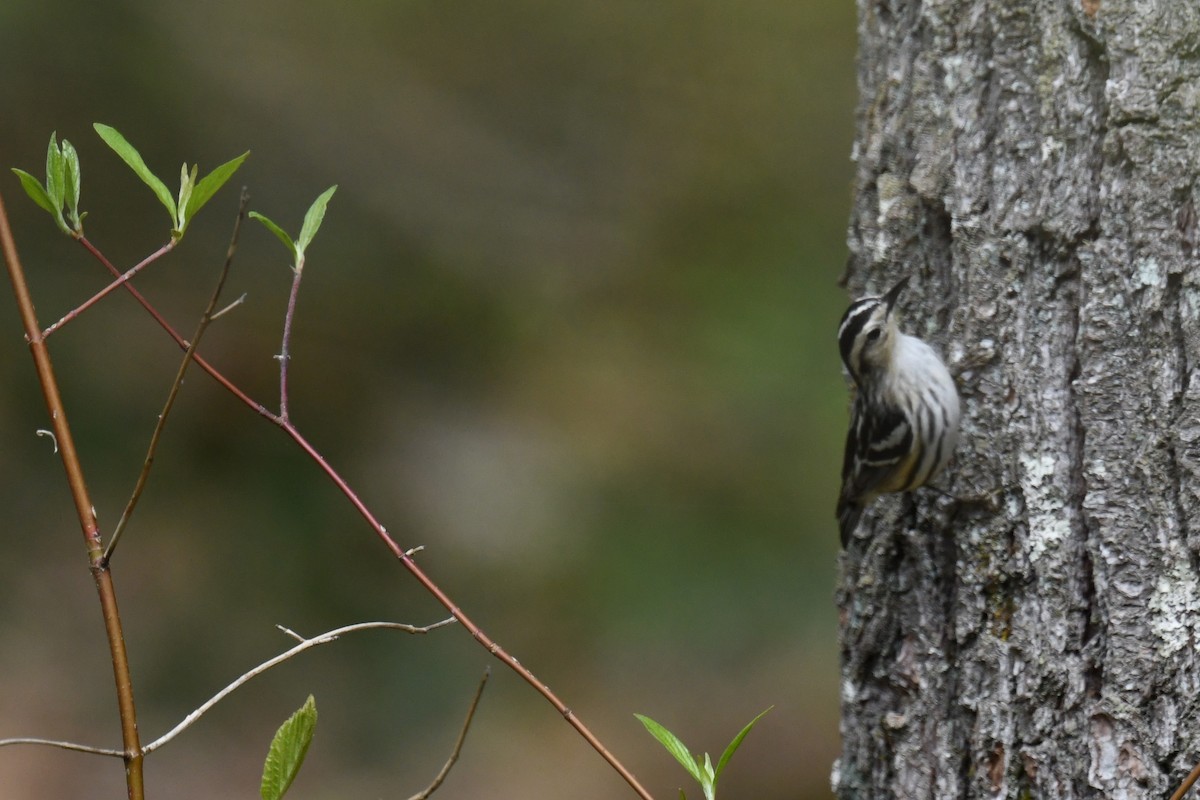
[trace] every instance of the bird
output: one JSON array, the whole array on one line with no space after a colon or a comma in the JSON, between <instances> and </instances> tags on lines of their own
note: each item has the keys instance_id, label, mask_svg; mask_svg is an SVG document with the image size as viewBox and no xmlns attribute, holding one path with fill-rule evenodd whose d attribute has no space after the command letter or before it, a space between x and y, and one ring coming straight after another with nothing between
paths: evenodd
<instances>
[{"instance_id":1,"label":"bird","mask_svg":"<svg viewBox=\"0 0 1200 800\"><path fill-rule=\"evenodd\" d=\"M910 281L907 275L883 295L863 297L853 302L843 315L837 332L841 358L854 385L850 426L847 434L837 512L842 548L848 546L863 512L880 494L909 491L926 484L944 469L957 446L961 413L958 393L947 366L927 342L899 331L897 300Z\"/></svg>"}]
</instances>

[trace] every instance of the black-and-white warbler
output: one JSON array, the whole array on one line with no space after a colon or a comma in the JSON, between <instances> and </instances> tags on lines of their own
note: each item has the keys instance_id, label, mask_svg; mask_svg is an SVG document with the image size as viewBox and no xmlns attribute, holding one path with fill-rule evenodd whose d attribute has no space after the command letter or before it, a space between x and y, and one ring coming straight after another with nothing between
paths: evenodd
<instances>
[{"instance_id":1,"label":"black-and-white warbler","mask_svg":"<svg viewBox=\"0 0 1200 800\"><path fill-rule=\"evenodd\" d=\"M841 487L837 510L842 546L847 546L863 511L879 494L912 490L928 482L946 466L957 443L960 414L959 396L946 366L930 346L918 338L899 332L895 302L909 281L906 276L884 295L867 297L855 301L843 315L838 334L841 357L855 385L851 422L846 442Z\"/></svg>"}]
</instances>

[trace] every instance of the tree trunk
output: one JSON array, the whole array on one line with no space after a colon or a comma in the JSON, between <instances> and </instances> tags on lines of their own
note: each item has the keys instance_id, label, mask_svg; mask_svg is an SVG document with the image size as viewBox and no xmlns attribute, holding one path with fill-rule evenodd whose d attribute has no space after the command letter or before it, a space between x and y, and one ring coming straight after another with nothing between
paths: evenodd
<instances>
[{"instance_id":1,"label":"tree trunk","mask_svg":"<svg viewBox=\"0 0 1200 800\"><path fill-rule=\"evenodd\" d=\"M963 436L954 462L937 482L949 497L924 490L875 502L841 564L843 752L832 778L840 798L1165 798L1200 758L1200 382L1191 375L1200 360L1200 275L1193 267L1200 150L1200 4L1193 0L858 0L860 53L855 186L847 277L852 296L885 288L904 273L913 277L902 303L902 328L935 344L956 373L964 408ZM970 500L996 490L994 505Z\"/></svg>"}]
</instances>

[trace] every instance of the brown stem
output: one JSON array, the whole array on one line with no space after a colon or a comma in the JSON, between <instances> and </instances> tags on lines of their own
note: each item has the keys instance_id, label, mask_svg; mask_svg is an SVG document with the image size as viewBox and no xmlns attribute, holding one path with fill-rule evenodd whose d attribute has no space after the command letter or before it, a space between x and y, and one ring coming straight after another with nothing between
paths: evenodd
<instances>
[{"instance_id":1,"label":"brown stem","mask_svg":"<svg viewBox=\"0 0 1200 800\"><path fill-rule=\"evenodd\" d=\"M84 476L56 379L48 349L44 340L1 196L0 198L0 240L14 294L51 421L88 554L89 564L97 589L112 661L121 724L128 795L131 800L143 800L144 794L141 745L139 741L132 683L112 575L103 562L103 546Z\"/></svg>"},{"instance_id":2,"label":"brown stem","mask_svg":"<svg viewBox=\"0 0 1200 800\"><path fill-rule=\"evenodd\" d=\"M644 800L653 800L652 795L638 782L636 778L600 741L563 701L530 671L476 625L416 563L408 552L397 543L343 478L286 418L272 413L244 392L198 355L193 355L196 364L246 405L281 428L322 470L355 508L385 545L418 582L471 633L474 638L494 656L515 672L556 709L564 718L629 785ZM157 311L129 282L125 287L180 347L186 349L187 343ZM116 268L84 237L80 242L112 272L116 273Z\"/></svg>"},{"instance_id":3,"label":"brown stem","mask_svg":"<svg viewBox=\"0 0 1200 800\"><path fill-rule=\"evenodd\" d=\"M450 756L434 779L425 789L409 798L409 800L427 800L440 787L459 758L469 729L490 675L490 666L485 671L474 696L464 722Z\"/></svg>"},{"instance_id":4,"label":"brown stem","mask_svg":"<svg viewBox=\"0 0 1200 800\"><path fill-rule=\"evenodd\" d=\"M1183 782L1171 796L1169 800L1181 800L1187 792L1200 777L1200 762L1192 770Z\"/></svg>"},{"instance_id":5,"label":"brown stem","mask_svg":"<svg viewBox=\"0 0 1200 800\"><path fill-rule=\"evenodd\" d=\"M153 465L158 444L183 383L187 369L208 326L215 317L215 310L229 273L236 250L241 224L244 218L249 198L248 192L243 187L239 208L224 264L209 303L202 315L191 342L186 349L163 408L158 417L138 479L102 557L102 563L108 564L143 492Z\"/></svg>"}]
</instances>

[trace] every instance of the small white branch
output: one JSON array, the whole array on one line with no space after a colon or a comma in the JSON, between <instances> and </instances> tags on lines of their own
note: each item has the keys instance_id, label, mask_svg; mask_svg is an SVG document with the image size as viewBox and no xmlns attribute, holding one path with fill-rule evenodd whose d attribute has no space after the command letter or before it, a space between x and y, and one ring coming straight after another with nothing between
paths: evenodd
<instances>
[{"instance_id":1,"label":"small white branch","mask_svg":"<svg viewBox=\"0 0 1200 800\"><path fill-rule=\"evenodd\" d=\"M35 738L11 738L9 739L0 739L0 747L14 745L37 745L50 746L68 750L114 757L124 757L123 751L89 746L70 742Z\"/></svg>"},{"instance_id":2,"label":"small white branch","mask_svg":"<svg viewBox=\"0 0 1200 800\"><path fill-rule=\"evenodd\" d=\"M456 622L453 617L422 627L392 622L373 622L357 623L332 630L312 638L305 638L283 626L277 626L282 631L301 642L289 650L261 664L239 677L190 714L169 732L142 748L142 753L147 754L166 744L197 721L200 717L228 695L256 676L308 649L335 641L344 634L371 629L392 629L414 634L423 634ZM15 745L40 745L81 752L114 757L124 757L125 753L121 750L95 747L70 742L36 738L0 739L0 747Z\"/></svg>"},{"instance_id":3,"label":"small white branch","mask_svg":"<svg viewBox=\"0 0 1200 800\"><path fill-rule=\"evenodd\" d=\"M170 731L142 748L143 754L148 754L166 744L197 721L200 717L228 695L256 676L308 649L334 641L342 635L353 632L371 629L394 629L413 634L422 634L455 622L452 617L436 623L422 627L392 622L371 622L359 623L338 628L308 639L301 638L300 644L261 664L239 677L187 716ZM296 637L296 633L285 630L288 634Z\"/></svg>"},{"instance_id":4,"label":"small white branch","mask_svg":"<svg viewBox=\"0 0 1200 800\"><path fill-rule=\"evenodd\" d=\"M209 317L210 321L215 320L225 314L237 307L245 302L247 296L244 292L240 297L222 309L216 312Z\"/></svg>"},{"instance_id":5,"label":"small white branch","mask_svg":"<svg viewBox=\"0 0 1200 800\"><path fill-rule=\"evenodd\" d=\"M299 642L304 642L306 638L285 626L277 624L276 628L287 635Z\"/></svg>"}]
</instances>

